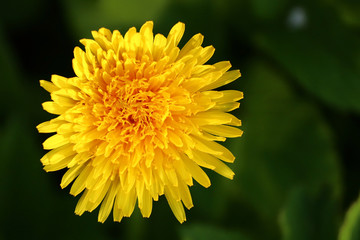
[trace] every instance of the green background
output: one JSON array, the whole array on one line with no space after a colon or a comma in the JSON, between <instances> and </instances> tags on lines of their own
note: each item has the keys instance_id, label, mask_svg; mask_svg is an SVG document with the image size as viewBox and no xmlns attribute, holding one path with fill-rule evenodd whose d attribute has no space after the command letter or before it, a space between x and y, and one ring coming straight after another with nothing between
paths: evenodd
<instances>
[{"instance_id":1,"label":"green background","mask_svg":"<svg viewBox=\"0 0 360 240\"><path fill-rule=\"evenodd\" d=\"M152 0L78 0L51 1L41 0L13 0L1 4L0 25L0 102L1 106L0 153L0 239L172 239L193 240L197 239L284 240L332 239L349 240L360 239L360 202L348 209L358 197L360 182L359 142L360 134L360 2L355 0L272 0ZM225 143L238 158L230 166L236 174L233 182L207 170L213 185L207 190L196 184L191 189L195 207L187 212L187 222L179 225L163 197L155 203L151 217L144 220L138 210L120 223L113 223L111 217L103 224L97 222L97 210L79 217L73 213L77 200L59 186L63 172L45 173L39 160L45 152L40 145L49 135L37 133L35 126L53 117L41 109L41 103L49 99L49 95L39 85L39 79L49 80L52 73L68 77L74 76L71 64L74 46L80 46L79 39L91 37L90 31L103 27L118 29L123 33L131 26L139 27L147 20L154 20L154 32L166 34L177 21L186 23L186 31L180 47L193 35L199 32L205 35L204 45L214 45L216 52L210 63L230 59L234 69L241 69L242 77L225 88L242 90L245 96L239 109L233 113L243 121L244 137L229 140Z\"/></svg>"}]
</instances>

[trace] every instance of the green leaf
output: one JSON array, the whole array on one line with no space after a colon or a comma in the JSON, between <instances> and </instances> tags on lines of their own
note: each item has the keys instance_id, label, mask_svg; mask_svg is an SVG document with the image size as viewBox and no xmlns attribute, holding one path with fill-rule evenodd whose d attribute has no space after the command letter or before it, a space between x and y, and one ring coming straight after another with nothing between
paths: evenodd
<instances>
[{"instance_id":1,"label":"green leaf","mask_svg":"<svg viewBox=\"0 0 360 240\"><path fill-rule=\"evenodd\" d=\"M233 230L225 229L209 225L201 224L193 224L186 226L182 226L180 229L180 239L185 240L218 240L222 239L231 240L249 240L249 238L248 238L239 232L235 230Z\"/></svg>"},{"instance_id":2,"label":"green leaf","mask_svg":"<svg viewBox=\"0 0 360 240\"><path fill-rule=\"evenodd\" d=\"M291 191L280 216L280 225L282 232L283 240L319 240L323 239L329 240L336 239L337 231L337 219L335 215L337 207L331 192L327 189L314 194L307 191L303 188L296 188Z\"/></svg>"},{"instance_id":3,"label":"green leaf","mask_svg":"<svg viewBox=\"0 0 360 240\"><path fill-rule=\"evenodd\" d=\"M357 200L350 208L347 212L342 226L340 230L339 239L340 240L356 240L360 239L360 196Z\"/></svg>"},{"instance_id":4,"label":"green leaf","mask_svg":"<svg viewBox=\"0 0 360 240\"><path fill-rule=\"evenodd\" d=\"M308 6L303 9L307 17L308 26L303 29L298 30L287 28L282 26L264 31L255 35L254 43L285 70L308 92L331 107L343 110L360 111L360 73L358 67L358 58L360 51L360 47L358 43L360 39L356 34L349 31L340 22L336 17L332 10L328 9L318 3L316 7ZM330 19L329 22L324 22L324 19Z\"/></svg>"},{"instance_id":5,"label":"green leaf","mask_svg":"<svg viewBox=\"0 0 360 240\"><path fill-rule=\"evenodd\" d=\"M230 146L231 150L236 156L235 164L232 165L235 175L234 180L236 188L232 189L237 193L237 199L243 198L256 209L259 218L265 221L268 226L275 222L279 212L288 194L294 187L304 186L306 190L319 191L323 186L334 189L334 196L338 199L341 191L340 176L337 154L334 147L331 130L318 110L305 97L297 95L278 71L273 69L267 64L263 62L254 62L244 67L246 71L241 80L245 83L240 90L244 90L244 99L238 116L243 120L244 137L232 142ZM274 227L269 230L274 239L278 238L278 230Z\"/></svg>"}]
</instances>

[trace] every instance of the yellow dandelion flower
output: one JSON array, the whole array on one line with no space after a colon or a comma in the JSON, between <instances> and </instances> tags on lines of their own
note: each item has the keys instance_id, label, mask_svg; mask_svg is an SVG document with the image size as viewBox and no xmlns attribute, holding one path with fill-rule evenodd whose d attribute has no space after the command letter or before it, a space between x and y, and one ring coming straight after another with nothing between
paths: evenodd
<instances>
[{"instance_id":1,"label":"yellow dandelion flower","mask_svg":"<svg viewBox=\"0 0 360 240\"><path fill-rule=\"evenodd\" d=\"M91 212L101 204L97 221L104 222L113 210L113 221L120 221L124 217L130 217L137 202L143 217L150 217L153 201L157 201L160 195L165 195L169 205L179 222L186 221L184 206L189 210L193 205L189 189L194 179L204 187L210 187L210 180L201 167L211 169L232 180L234 173L224 162L232 163L235 159L232 153L216 141L223 141L228 137L240 137L243 131L233 126L241 126L241 121L228 112L240 107L237 101L243 98L242 92L234 90L216 91L212 90L236 80L241 75L238 70L228 71L232 65L227 60L209 66L205 64L214 53L214 46L202 47L203 37L200 33L192 37L181 50L178 45L186 27L180 21L172 28L167 37L160 34L153 35L153 22L149 21L142 26L139 32L134 28L130 28L123 37L118 30L112 32L104 28L92 32L94 40L86 39L79 40L85 47L85 52L77 46L74 50L73 67L76 77L67 78L52 74L51 82L40 80L41 86L50 93L52 101L44 102L42 107L48 112L60 116L36 126L40 133L56 133L43 143L44 149L51 150L42 157L41 161L46 171L56 171L64 168L68 168L61 181L62 189L73 182L69 193L75 196L82 193L75 210L76 214L80 215L87 211Z\"/></svg>"}]
</instances>

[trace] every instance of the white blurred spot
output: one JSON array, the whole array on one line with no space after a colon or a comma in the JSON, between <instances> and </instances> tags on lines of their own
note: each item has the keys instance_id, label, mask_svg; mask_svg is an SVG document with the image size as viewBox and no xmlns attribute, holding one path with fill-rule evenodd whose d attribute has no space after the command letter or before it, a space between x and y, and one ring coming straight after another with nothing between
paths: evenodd
<instances>
[{"instance_id":1,"label":"white blurred spot","mask_svg":"<svg viewBox=\"0 0 360 240\"><path fill-rule=\"evenodd\" d=\"M288 26L293 29L300 29L304 27L307 23L307 15L303 7L298 7L300 6L292 8L288 16L287 21Z\"/></svg>"}]
</instances>

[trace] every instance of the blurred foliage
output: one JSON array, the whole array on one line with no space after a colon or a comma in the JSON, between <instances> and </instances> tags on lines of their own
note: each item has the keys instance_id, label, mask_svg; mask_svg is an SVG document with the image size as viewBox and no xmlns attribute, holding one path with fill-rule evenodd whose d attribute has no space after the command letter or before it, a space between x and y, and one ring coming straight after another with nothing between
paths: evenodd
<instances>
[{"instance_id":1,"label":"blurred foliage","mask_svg":"<svg viewBox=\"0 0 360 240\"><path fill-rule=\"evenodd\" d=\"M144 0L134 0L130 1L122 0L104 0L100 1L92 0L91 1L85 0L74 1L70 0L66 0L62 2L68 16L69 25L73 28L74 33L79 39L84 37L90 35L91 30L97 29L101 27L105 27L113 29L125 30L135 25L140 26L149 19L151 19L157 22L158 16L165 11L168 4L168 0L154 0L150 1Z\"/></svg>"},{"instance_id":2,"label":"blurred foliage","mask_svg":"<svg viewBox=\"0 0 360 240\"><path fill-rule=\"evenodd\" d=\"M360 133L360 5L357 0L305 0L301 1L279 0L156 0L152 1L140 0L79 0L31 1L20 0L3 2L0 18L0 77L2 86L0 90L1 110L0 143L0 239L179 239L184 240L203 239L275 240L326 239L352 240L359 239L360 205L358 200L360 181L359 143ZM40 146L46 137L37 133L35 127L38 123L48 120L51 116L42 110L41 103L50 97L39 86L38 79L50 79L51 73L69 77L73 76L71 61L74 47L80 45L77 40L91 37L91 31L103 27L124 31L133 26L140 27L146 20L154 20L154 31L166 35L172 25L179 21L186 23L186 31L181 46L194 34L200 32L205 35L204 45L215 45L216 52L210 63L229 59L234 67L240 69L243 76L225 88L243 90L245 97L235 114L243 121L244 137L229 140L225 143L238 158L230 166L236 174L233 182L207 170L213 185L207 190L196 184L191 189L195 206L187 214L187 222L179 225L163 197L155 205L150 219L143 219L137 209L130 219L125 219L120 223L113 223L110 217L105 224L97 223L97 212L78 217L73 213L77 200L59 187L62 172L48 174L43 171L39 159L45 152Z\"/></svg>"},{"instance_id":3,"label":"blurred foliage","mask_svg":"<svg viewBox=\"0 0 360 240\"><path fill-rule=\"evenodd\" d=\"M280 226L282 231L283 239L286 240L320 239L337 239L337 216L336 218L337 210L336 201L328 189L323 189L315 193L309 193L303 188L294 188L291 192L280 215Z\"/></svg>"},{"instance_id":4,"label":"blurred foliage","mask_svg":"<svg viewBox=\"0 0 360 240\"><path fill-rule=\"evenodd\" d=\"M221 229L215 226L205 225L193 223L192 225L183 227L180 231L181 239L184 240L216 240L220 239L235 240L246 240L249 239L243 236L238 232L234 231L230 231L223 229Z\"/></svg>"},{"instance_id":5,"label":"blurred foliage","mask_svg":"<svg viewBox=\"0 0 360 240\"><path fill-rule=\"evenodd\" d=\"M346 217L340 231L339 240L353 240L360 239L360 197L351 207L346 214Z\"/></svg>"}]
</instances>

